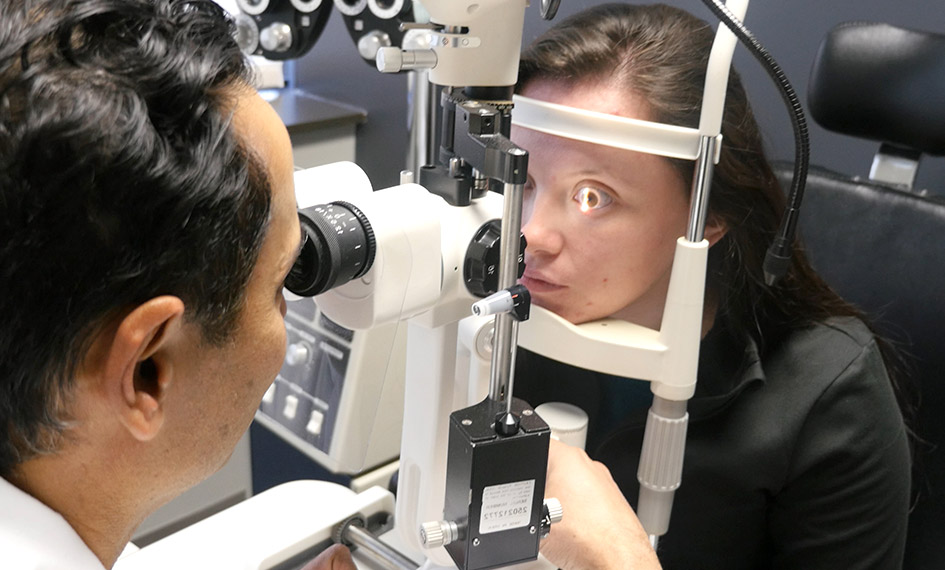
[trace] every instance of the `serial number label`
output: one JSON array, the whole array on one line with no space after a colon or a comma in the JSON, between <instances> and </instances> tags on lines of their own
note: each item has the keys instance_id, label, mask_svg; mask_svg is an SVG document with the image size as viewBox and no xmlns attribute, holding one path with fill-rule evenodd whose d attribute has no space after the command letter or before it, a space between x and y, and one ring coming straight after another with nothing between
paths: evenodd
<instances>
[{"instance_id":1,"label":"serial number label","mask_svg":"<svg viewBox=\"0 0 945 570\"><path fill-rule=\"evenodd\" d=\"M479 529L481 534L496 532L527 526L531 519L531 508L534 494L535 480L517 482L487 487L483 490L482 506Z\"/></svg>"}]
</instances>

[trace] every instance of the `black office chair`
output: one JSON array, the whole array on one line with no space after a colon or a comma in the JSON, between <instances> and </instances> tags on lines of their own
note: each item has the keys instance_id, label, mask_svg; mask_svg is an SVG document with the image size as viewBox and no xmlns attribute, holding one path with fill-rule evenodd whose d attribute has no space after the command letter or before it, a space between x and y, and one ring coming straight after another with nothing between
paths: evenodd
<instances>
[{"instance_id":1,"label":"black office chair","mask_svg":"<svg viewBox=\"0 0 945 570\"><path fill-rule=\"evenodd\" d=\"M913 476L914 509L910 516L905 568L909 570L945 570L945 199L925 196L911 190L920 155L945 155L945 35L915 32L881 24L854 23L835 27L821 46L812 73L808 94L811 116L826 129L882 143L867 181L816 167L810 169L800 223L800 237L816 270L845 298L866 311L883 334L894 341L913 361L915 386L921 398L915 430L924 441L917 446L917 468ZM792 177L790 165L780 164L775 169L785 188Z\"/></svg>"}]
</instances>

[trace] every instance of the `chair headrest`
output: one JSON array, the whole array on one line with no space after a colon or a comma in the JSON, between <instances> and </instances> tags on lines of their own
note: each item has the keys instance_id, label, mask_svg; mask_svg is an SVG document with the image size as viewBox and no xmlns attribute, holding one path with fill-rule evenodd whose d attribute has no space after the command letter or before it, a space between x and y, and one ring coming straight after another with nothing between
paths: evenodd
<instances>
[{"instance_id":1,"label":"chair headrest","mask_svg":"<svg viewBox=\"0 0 945 570\"><path fill-rule=\"evenodd\" d=\"M838 25L828 35L820 46L809 82L808 99L811 115L823 128L844 134L882 142L932 155L945 155L945 35L898 28L887 24L852 22Z\"/></svg>"}]
</instances>

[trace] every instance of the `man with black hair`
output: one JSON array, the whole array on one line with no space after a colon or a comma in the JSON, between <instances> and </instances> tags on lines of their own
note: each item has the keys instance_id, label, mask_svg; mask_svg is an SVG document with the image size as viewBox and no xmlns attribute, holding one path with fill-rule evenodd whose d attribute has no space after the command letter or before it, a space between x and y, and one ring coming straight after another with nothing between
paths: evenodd
<instances>
[{"instance_id":1,"label":"man with black hair","mask_svg":"<svg viewBox=\"0 0 945 570\"><path fill-rule=\"evenodd\" d=\"M0 6L0 356L0 565L6 568L110 568L144 517L220 467L229 456L281 364L285 347L283 281L298 254L300 234L293 188L291 148L285 128L273 110L251 88L247 68L223 11L208 0L4 0ZM354 568L346 548L326 550L309 568Z\"/></svg>"}]
</instances>

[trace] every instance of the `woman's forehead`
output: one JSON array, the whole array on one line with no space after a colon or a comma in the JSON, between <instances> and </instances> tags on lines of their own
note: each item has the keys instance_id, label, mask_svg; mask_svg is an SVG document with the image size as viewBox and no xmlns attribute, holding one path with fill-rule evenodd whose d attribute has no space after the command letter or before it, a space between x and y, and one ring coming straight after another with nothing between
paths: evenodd
<instances>
[{"instance_id":1,"label":"woman's forehead","mask_svg":"<svg viewBox=\"0 0 945 570\"><path fill-rule=\"evenodd\" d=\"M569 82L558 80L536 80L531 82L522 90L522 94L528 97L571 107L634 119L653 120L651 106L644 98L633 91L618 87L611 82L596 80L591 81Z\"/></svg>"}]
</instances>

